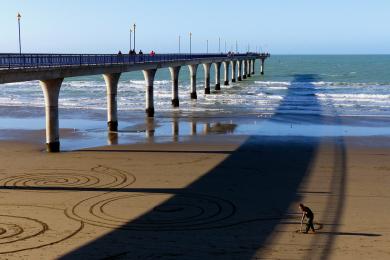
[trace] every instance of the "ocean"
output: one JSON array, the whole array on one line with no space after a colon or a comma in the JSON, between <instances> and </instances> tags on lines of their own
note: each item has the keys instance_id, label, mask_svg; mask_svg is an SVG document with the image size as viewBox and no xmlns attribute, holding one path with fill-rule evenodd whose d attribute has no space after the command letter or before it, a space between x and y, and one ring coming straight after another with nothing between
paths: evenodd
<instances>
[{"instance_id":1,"label":"ocean","mask_svg":"<svg viewBox=\"0 0 390 260\"><path fill-rule=\"evenodd\" d=\"M171 82L168 69L159 69L155 79L155 103L154 136L167 137L174 133L184 137L194 134L190 123L206 124L197 128L208 129L210 134L220 134L289 136L339 136L390 135L389 123L390 119L390 55L274 55L266 61L264 77L260 75L259 61L256 65L256 74L246 80L221 87L222 91L215 91L210 95L204 95L203 86L203 68L199 65L197 79L198 100L190 100L190 85L188 67L183 67L180 72L179 87L180 108L171 108ZM100 136L106 134L106 95L105 84L101 75L87 77L67 78L62 85L59 102L60 110L60 126L84 133L86 141L81 146L101 145ZM0 90L0 118L2 131L14 129L35 130L44 129L43 95L38 81L2 84ZM144 107L145 97L143 76L141 72L123 73L118 88L118 105L120 126L123 143L143 140L147 131L145 122ZM211 77L211 89L214 84L214 69L212 66ZM172 123L181 130L172 130ZM7 134L0 134L0 138L7 139ZM75 145L68 145L71 150ZM74 143L70 138L68 144ZM213 131L215 124L218 130Z\"/></svg>"}]
</instances>

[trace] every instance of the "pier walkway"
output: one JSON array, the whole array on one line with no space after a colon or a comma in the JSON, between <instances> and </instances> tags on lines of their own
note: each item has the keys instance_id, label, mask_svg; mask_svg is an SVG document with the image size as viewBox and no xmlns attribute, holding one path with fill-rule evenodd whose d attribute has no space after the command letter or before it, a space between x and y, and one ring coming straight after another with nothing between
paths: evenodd
<instances>
[{"instance_id":1,"label":"pier walkway","mask_svg":"<svg viewBox=\"0 0 390 260\"><path fill-rule=\"evenodd\" d=\"M210 67L215 65L215 90L221 90L221 67L223 67L223 85L229 85L229 83L243 80L255 73L255 60L261 60L260 73L264 74L264 61L271 56L267 53L224 54L159 54L154 55L98 54L0 54L0 84L26 81L39 80L44 94L46 119L46 138L47 152L60 152L58 104L60 89L64 78L81 76L102 74L106 83L107 95L107 119L109 131L118 131L117 106L117 88L121 73L136 71L143 71L145 82L145 110L148 117L154 117L154 96L153 84L156 71L161 68L169 68L172 81L172 106L179 107L179 94L178 83L179 73L182 66L188 66L190 73L190 99L197 99L196 78L198 66L203 64L204 72L204 94L210 94Z\"/></svg>"}]
</instances>

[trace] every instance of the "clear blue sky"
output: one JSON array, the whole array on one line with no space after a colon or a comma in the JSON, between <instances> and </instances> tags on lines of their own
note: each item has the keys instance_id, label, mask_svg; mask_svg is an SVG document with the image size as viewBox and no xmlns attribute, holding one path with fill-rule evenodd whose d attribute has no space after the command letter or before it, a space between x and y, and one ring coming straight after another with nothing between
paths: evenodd
<instances>
[{"instance_id":1,"label":"clear blue sky","mask_svg":"<svg viewBox=\"0 0 390 260\"><path fill-rule=\"evenodd\" d=\"M249 43L252 51L257 47L275 54L341 54L390 53L390 0L384 0L250 0L134 0L0 0L0 52L18 52L17 15L19 11L22 16L22 47L24 52L99 53L111 53L120 50L127 52L129 48L129 27L132 23L137 22L137 48L147 52L153 49L157 52L176 52L178 48L178 35L182 35L182 51L189 51L189 32L193 32L193 52L206 52L206 40L209 40L209 51L218 51L218 37L222 38L221 47L223 51L226 39L229 50L238 39L240 51L245 51Z\"/></svg>"}]
</instances>

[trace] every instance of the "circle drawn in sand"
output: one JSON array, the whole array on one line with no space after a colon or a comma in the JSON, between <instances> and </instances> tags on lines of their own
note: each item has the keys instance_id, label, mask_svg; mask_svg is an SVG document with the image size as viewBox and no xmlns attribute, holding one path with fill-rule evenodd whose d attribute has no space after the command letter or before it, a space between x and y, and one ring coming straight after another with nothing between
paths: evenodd
<instances>
[{"instance_id":1,"label":"circle drawn in sand","mask_svg":"<svg viewBox=\"0 0 390 260\"><path fill-rule=\"evenodd\" d=\"M39 248L50 245L56 244L62 242L78 233L83 228L83 224L84 223L67 218L62 210L57 209L41 208L38 209L33 206L9 206L2 205L0 207L1 211L9 213L9 214L0 214L0 254L12 253L22 251Z\"/></svg>"},{"instance_id":2,"label":"circle drawn in sand","mask_svg":"<svg viewBox=\"0 0 390 260\"><path fill-rule=\"evenodd\" d=\"M104 197L100 196L87 199L77 204L68 214L75 219L94 225L99 226L124 229L128 230L151 231L162 231L185 230L206 229L211 228L234 215L236 209L233 203L223 199L207 195L188 193L180 193L176 194L166 193L151 193L147 194L136 194L128 195L108 194Z\"/></svg>"},{"instance_id":3,"label":"circle drawn in sand","mask_svg":"<svg viewBox=\"0 0 390 260\"><path fill-rule=\"evenodd\" d=\"M29 191L51 192L56 191L72 191L72 189L81 188L120 188L125 187L135 182L135 176L125 171L99 165L99 166L91 168L90 171L77 170L73 169L56 169L32 170L32 173L7 177L0 180L0 185L6 188L13 189L17 189Z\"/></svg>"}]
</instances>

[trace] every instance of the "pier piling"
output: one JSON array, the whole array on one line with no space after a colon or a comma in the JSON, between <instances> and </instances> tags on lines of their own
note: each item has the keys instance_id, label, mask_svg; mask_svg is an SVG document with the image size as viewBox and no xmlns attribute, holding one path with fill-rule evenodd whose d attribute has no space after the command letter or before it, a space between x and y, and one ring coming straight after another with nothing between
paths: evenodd
<instances>
[{"instance_id":1,"label":"pier piling","mask_svg":"<svg viewBox=\"0 0 390 260\"><path fill-rule=\"evenodd\" d=\"M172 106L175 107L179 107L179 97L178 82L178 78L181 67L179 66L175 67L169 67L170 75L171 73L172 85Z\"/></svg>"},{"instance_id":2,"label":"pier piling","mask_svg":"<svg viewBox=\"0 0 390 260\"><path fill-rule=\"evenodd\" d=\"M146 98L145 107L146 107L145 111L148 117L154 117L154 79L157 69L152 69L148 70L143 70L144 77L145 79L146 95L145 100Z\"/></svg>"},{"instance_id":3,"label":"pier piling","mask_svg":"<svg viewBox=\"0 0 390 260\"><path fill-rule=\"evenodd\" d=\"M46 147L48 152L60 152L59 125L58 101L61 85L63 81L63 78L58 78L56 79L44 80L40 80L40 84L44 94L45 103L46 125Z\"/></svg>"},{"instance_id":4,"label":"pier piling","mask_svg":"<svg viewBox=\"0 0 390 260\"><path fill-rule=\"evenodd\" d=\"M118 129L117 108L117 88L119 80L121 73L113 73L111 74L103 74L103 78L104 78L106 84L107 100L107 122L108 130L111 131L117 131Z\"/></svg>"}]
</instances>

